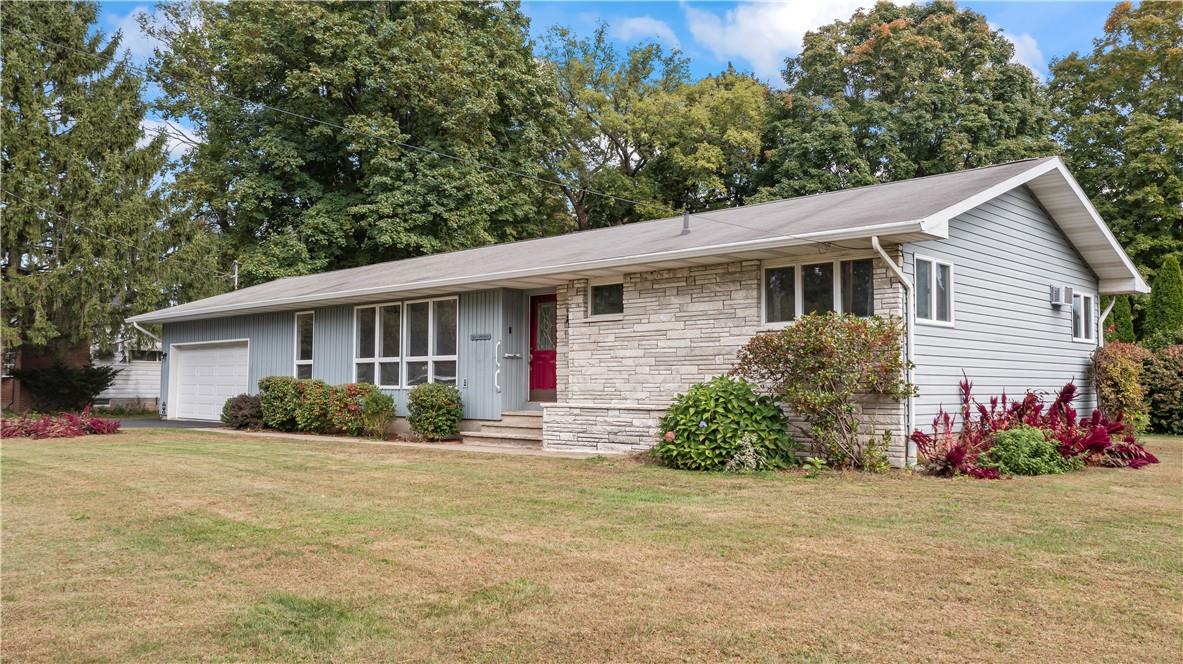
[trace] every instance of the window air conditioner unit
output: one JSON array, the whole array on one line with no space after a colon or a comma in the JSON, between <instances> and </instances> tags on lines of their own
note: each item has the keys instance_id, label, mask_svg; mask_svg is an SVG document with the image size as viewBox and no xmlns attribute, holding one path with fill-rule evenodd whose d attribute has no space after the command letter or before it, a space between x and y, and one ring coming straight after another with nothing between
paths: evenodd
<instances>
[{"instance_id":1,"label":"window air conditioner unit","mask_svg":"<svg viewBox=\"0 0 1183 664\"><path fill-rule=\"evenodd\" d=\"M1055 307L1067 306L1071 306L1073 295L1073 288L1066 286L1056 286L1054 285L1050 287L1050 295L1051 305Z\"/></svg>"}]
</instances>

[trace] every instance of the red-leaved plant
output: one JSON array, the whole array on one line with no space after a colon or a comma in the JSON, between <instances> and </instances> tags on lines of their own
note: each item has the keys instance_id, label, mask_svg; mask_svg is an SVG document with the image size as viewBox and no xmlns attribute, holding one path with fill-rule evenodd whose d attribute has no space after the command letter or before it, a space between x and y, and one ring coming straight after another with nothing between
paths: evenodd
<instances>
[{"instance_id":1,"label":"red-leaved plant","mask_svg":"<svg viewBox=\"0 0 1183 664\"><path fill-rule=\"evenodd\" d=\"M1008 400L1005 392L982 403L972 397L972 382L965 378L961 381L960 430L956 426L956 418L941 408L934 420L932 433L916 430L911 437L928 472L943 476L963 475L994 480L1000 476L997 469L978 466L977 459L993 445L993 433L1024 425L1041 429L1049 439L1056 441L1059 453L1066 458L1081 458L1086 464L1136 468L1158 462L1157 458L1136 441L1132 434L1121 435L1126 428L1120 413L1112 421L1095 409L1090 418L1079 418L1071 405L1077 394L1076 384L1069 382L1059 391L1050 406L1046 407L1041 396L1030 391L1020 400Z\"/></svg>"},{"instance_id":2,"label":"red-leaved plant","mask_svg":"<svg viewBox=\"0 0 1183 664\"><path fill-rule=\"evenodd\" d=\"M0 425L0 438L28 437L38 439L75 437L89 435L103 435L117 433L120 427L120 421L93 416L88 405L81 413L64 413L57 415L42 415L38 417L32 417L27 414L15 419L5 419Z\"/></svg>"}]
</instances>

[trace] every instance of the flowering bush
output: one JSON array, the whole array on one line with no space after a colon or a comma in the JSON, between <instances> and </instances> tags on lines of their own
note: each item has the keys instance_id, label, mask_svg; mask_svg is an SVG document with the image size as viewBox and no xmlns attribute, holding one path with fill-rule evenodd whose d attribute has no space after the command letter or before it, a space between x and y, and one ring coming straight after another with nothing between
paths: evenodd
<instances>
[{"instance_id":1,"label":"flowering bush","mask_svg":"<svg viewBox=\"0 0 1183 664\"><path fill-rule=\"evenodd\" d=\"M1113 342L1097 349L1093 355L1093 370L1101 410L1110 417L1121 415L1130 433L1143 432L1149 424L1149 415L1142 380L1144 362L1150 358L1150 352L1133 343Z\"/></svg>"},{"instance_id":2,"label":"flowering bush","mask_svg":"<svg viewBox=\"0 0 1183 664\"><path fill-rule=\"evenodd\" d=\"M749 470L784 467L795 462L796 443L788 436L783 414L773 399L756 394L751 385L742 379L721 376L692 387L685 393L678 396L660 422L662 437L653 453L658 460L671 467L692 470Z\"/></svg>"},{"instance_id":3,"label":"flowering bush","mask_svg":"<svg viewBox=\"0 0 1183 664\"><path fill-rule=\"evenodd\" d=\"M89 435L104 435L118 433L121 421L92 416L89 405L80 414L68 413L35 417L26 415L16 419L5 419L0 425L0 438L30 437L36 439L73 437Z\"/></svg>"},{"instance_id":4,"label":"flowering bush","mask_svg":"<svg viewBox=\"0 0 1183 664\"><path fill-rule=\"evenodd\" d=\"M1084 464L1138 468L1159 461L1129 434L1114 440L1126 428L1120 415L1111 420L1095 409L1090 418L1078 418L1071 404L1076 395L1076 386L1070 382L1059 391L1051 405L1046 407L1039 393L1028 392L1023 399L1008 401L1005 393L983 404L972 398L972 383L966 378L961 383L960 429L956 425L956 419L942 408L934 420L932 434L917 430L911 435L928 473L946 476L963 474L975 477L994 478L999 476L998 468L983 464L983 457L995 443L995 434L1022 426L1038 428L1049 441L1053 441L1059 454L1066 458L1077 459Z\"/></svg>"},{"instance_id":5,"label":"flowering bush","mask_svg":"<svg viewBox=\"0 0 1183 664\"><path fill-rule=\"evenodd\" d=\"M285 376L273 376L259 380L259 400L263 421L268 426L279 430L322 433L342 433L380 437L394 414L393 400L380 392L376 386L366 383L358 383L330 386L323 381L311 379L297 379Z\"/></svg>"},{"instance_id":6,"label":"flowering bush","mask_svg":"<svg viewBox=\"0 0 1183 664\"><path fill-rule=\"evenodd\" d=\"M869 450L866 440L875 441L874 432L860 432L858 399L867 394L900 400L912 394L914 389L903 377L909 362L903 358L901 341L904 327L898 318L862 317L846 314L829 313L822 315L805 315L786 329L754 336L739 352L737 367L731 372L758 385L809 423L809 434L826 452L830 466L841 467L878 465L881 455L873 445Z\"/></svg>"}]
</instances>

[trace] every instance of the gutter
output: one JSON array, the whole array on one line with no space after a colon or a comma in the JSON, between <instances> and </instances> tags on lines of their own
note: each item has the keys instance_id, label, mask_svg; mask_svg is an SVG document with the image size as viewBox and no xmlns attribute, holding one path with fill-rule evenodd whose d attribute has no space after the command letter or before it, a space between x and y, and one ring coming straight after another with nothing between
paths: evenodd
<instances>
[{"instance_id":1,"label":"gutter","mask_svg":"<svg viewBox=\"0 0 1183 664\"><path fill-rule=\"evenodd\" d=\"M914 322L912 301L913 295L913 285L893 259L886 252L882 247L877 236L871 236L872 247L878 254L904 288L905 358L908 363L906 378L909 384L913 385L914 371ZM915 456L911 435L915 428L915 414L914 393L909 393L906 402L906 415L907 429L904 435L905 443L905 467L912 467Z\"/></svg>"}]
</instances>

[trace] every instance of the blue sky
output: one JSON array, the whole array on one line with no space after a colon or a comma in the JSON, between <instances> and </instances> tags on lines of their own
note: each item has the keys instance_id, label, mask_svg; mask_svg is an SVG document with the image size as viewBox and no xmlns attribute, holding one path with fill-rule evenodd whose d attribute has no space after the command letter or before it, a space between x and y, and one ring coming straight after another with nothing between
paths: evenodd
<instances>
[{"instance_id":1,"label":"blue sky","mask_svg":"<svg viewBox=\"0 0 1183 664\"><path fill-rule=\"evenodd\" d=\"M591 33L601 22L606 24L613 39L623 48L651 39L681 50L690 59L692 74L698 77L717 72L730 63L774 85L780 85L779 72L785 57L798 53L804 32L838 19L849 17L855 9L872 5L874 0L787 0L780 2L691 2L671 0L666 2L558 1L523 2L524 12L530 17L533 36L540 37L553 25L565 25L581 35ZM1030 67L1041 80L1047 76L1047 64L1056 57L1090 49L1092 40L1101 34L1105 19L1115 3L1078 1L1047 2L972 1L959 3L981 14L1016 45L1016 60ZM153 43L138 31L134 13L153 10L151 2L101 2L99 28L105 31L124 30L124 43L137 63L150 56Z\"/></svg>"}]
</instances>

